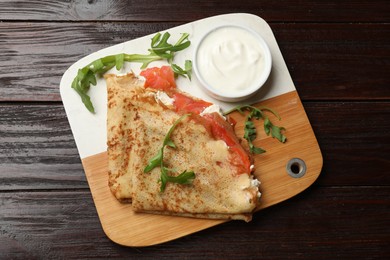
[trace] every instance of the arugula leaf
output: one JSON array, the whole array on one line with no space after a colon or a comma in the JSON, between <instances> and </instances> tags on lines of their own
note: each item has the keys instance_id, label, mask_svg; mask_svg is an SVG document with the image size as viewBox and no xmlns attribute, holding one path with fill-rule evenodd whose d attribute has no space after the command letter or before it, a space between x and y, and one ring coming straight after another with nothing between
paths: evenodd
<instances>
[{"instance_id":1,"label":"arugula leaf","mask_svg":"<svg viewBox=\"0 0 390 260\"><path fill-rule=\"evenodd\" d=\"M149 160L148 165L144 169L144 173L147 173L159 166L161 170L160 181L161 182L160 191L162 192L164 191L167 183L170 182L180 184L191 184L193 179L195 178L195 174L193 171L189 171L185 170L177 176L170 176L168 172L172 172L175 170L167 168L164 164L164 148L167 146L176 149L176 146L171 138L172 133L176 127L182 120L191 114L185 114L175 121L164 138L162 147L159 150L157 154L153 158Z\"/></svg>"},{"instance_id":2,"label":"arugula leaf","mask_svg":"<svg viewBox=\"0 0 390 260\"><path fill-rule=\"evenodd\" d=\"M156 155L151 159L150 160L147 166L144 168L144 172L146 173L151 171L152 170L156 167L160 166L162 162L163 158L163 149L160 149Z\"/></svg>"},{"instance_id":3,"label":"arugula leaf","mask_svg":"<svg viewBox=\"0 0 390 260\"><path fill-rule=\"evenodd\" d=\"M268 111L275 115L279 120L281 120L280 116L276 112L270 108L266 107L256 107L248 105L243 105L234 108L224 113L224 115L228 115L234 111L238 111L240 114L244 115L245 110L248 110L249 112L246 119L244 129L244 137L247 141L249 146L250 152L254 154L260 154L266 152L264 149L254 146L253 142L257 137L257 131L252 119L253 118L258 119L256 120L264 119L264 130L267 135L271 134L272 137L278 140L283 143L288 139L283 135L282 131L286 131L284 127L280 127L273 125L269 118L262 111Z\"/></svg>"},{"instance_id":4,"label":"arugula leaf","mask_svg":"<svg viewBox=\"0 0 390 260\"><path fill-rule=\"evenodd\" d=\"M160 190L162 192L164 192L167 183L169 182L186 185L191 184L193 180L195 177L195 173L192 171L186 171L188 170L183 171L180 175L176 176L169 176L168 174L168 170L167 168L163 168L161 171L161 175L160 179L161 183Z\"/></svg>"},{"instance_id":5,"label":"arugula leaf","mask_svg":"<svg viewBox=\"0 0 390 260\"><path fill-rule=\"evenodd\" d=\"M249 147L252 154L260 154L266 152L266 151L259 147L254 146L253 142L256 138L257 136L257 132L255 126L253 122L247 119L247 120L245 123L244 133L244 137L248 142Z\"/></svg>"},{"instance_id":6,"label":"arugula leaf","mask_svg":"<svg viewBox=\"0 0 390 260\"><path fill-rule=\"evenodd\" d=\"M267 135L269 135L271 132L271 136L277 139L281 142L283 143L285 142L287 138L280 132L286 129L284 127L280 127L273 125L269 119L267 117L264 121L264 129Z\"/></svg>"},{"instance_id":7,"label":"arugula leaf","mask_svg":"<svg viewBox=\"0 0 390 260\"><path fill-rule=\"evenodd\" d=\"M119 70L123 67L124 61L124 54L122 53L115 56L116 69Z\"/></svg>"},{"instance_id":8,"label":"arugula leaf","mask_svg":"<svg viewBox=\"0 0 390 260\"><path fill-rule=\"evenodd\" d=\"M89 96L87 94L90 88L90 85L96 85L97 80L95 74L101 76L115 66L118 71L123 67L124 62L134 62L141 63L141 69L144 69L152 62L160 60L167 60L171 66L176 76L181 76L188 77L191 81L191 72L192 68L191 61L185 61L184 69L177 65L172 63L176 51L177 52L183 50L190 46L189 35L188 33L183 33L179 40L173 45L168 42L170 35L167 31L164 34L158 33L151 39L151 48L148 49L149 54L128 54L122 53L114 55L110 55L96 60L79 70L71 85L71 86L80 96L85 106L90 112L94 113L94 108Z\"/></svg>"},{"instance_id":9,"label":"arugula leaf","mask_svg":"<svg viewBox=\"0 0 390 260\"><path fill-rule=\"evenodd\" d=\"M171 64L171 67L174 73L176 78L178 75L185 77L187 76L190 81L191 79L192 73L191 75L192 69L192 62L190 60L186 60L185 63L185 68L183 69L179 66L175 64Z\"/></svg>"}]
</instances>

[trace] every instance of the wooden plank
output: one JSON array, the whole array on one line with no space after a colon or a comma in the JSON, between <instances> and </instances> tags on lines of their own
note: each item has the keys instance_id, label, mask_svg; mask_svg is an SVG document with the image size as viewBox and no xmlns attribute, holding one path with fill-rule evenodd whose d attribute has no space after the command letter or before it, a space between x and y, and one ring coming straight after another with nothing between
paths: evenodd
<instances>
[{"instance_id":1,"label":"wooden plank","mask_svg":"<svg viewBox=\"0 0 390 260\"><path fill-rule=\"evenodd\" d=\"M313 1L305 0L294 4L287 2L283 4L276 0L262 1L241 0L243 1L223 0L210 1L206 0L189 1L173 1L165 2L154 0L148 1L147 6L143 0L111 1L98 1L94 0L84 1L62 1L48 0L42 1L0 0L0 14L1 20L17 20L64 21L105 20L128 21L191 21L219 14L242 12L252 13L261 16L269 21L298 22L318 21L323 22L388 22L390 10L387 0L377 0L368 2L363 0L343 1L332 0L326 2L318 0Z\"/></svg>"},{"instance_id":2,"label":"wooden plank","mask_svg":"<svg viewBox=\"0 0 390 260\"><path fill-rule=\"evenodd\" d=\"M60 258L103 258L112 257L116 258L159 259L181 259L185 258L224 259L228 256L237 259L261 258L266 259L282 259L287 255L292 258L307 259L329 259L329 252L338 259L387 259L390 255L388 244L390 231L389 223L390 191L389 186L381 187L331 187L327 188L313 187L297 197L278 205L257 213L253 221L249 223L234 221L161 245L145 248L129 248L118 246L106 237L100 225L94 205L89 191L71 192L22 192L0 193L1 212L0 217L0 259L47 258L53 259Z\"/></svg>"},{"instance_id":3,"label":"wooden plank","mask_svg":"<svg viewBox=\"0 0 390 260\"><path fill-rule=\"evenodd\" d=\"M274 33L300 96L302 100L338 100L347 99L351 100L390 99L390 77L382 77L390 72L390 24L385 25L365 24L297 24L271 24Z\"/></svg>"},{"instance_id":4,"label":"wooden plank","mask_svg":"<svg viewBox=\"0 0 390 260\"><path fill-rule=\"evenodd\" d=\"M79 25L67 23L62 24L48 23L0 23L0 30L1 39L0 44L0 80L2 84L0 91L0 101L61 101L59 90L59 83L63 74L69 66L81 58L100 49L164 29L164 26L143 24L142 26L123 24L114 24L106 23L102 24L92 23Z\"/></svg>"},{"instance_id":5,"label":"wooden plank","mask_svg":"<svg viewBox=\"0 0 390 260\"><path fill-rule=\"evenodd\" d=\"M87 183L63 107L59 104L46 105L42 104L22 105L1 104L0 109L0 171L1 175L0 190L39 189L88 188ZM390 102L305 102L304 106L317 138L324 157L325 163L317 185L390 185L390 175L382 169L389 168L389 157L390 123Z\"/></svg>"},{"instance_id":6,"label":"wooden plank","mask_svg":"<svg viewBox=\"0 0 390 260\"><path fill-rule=\"evenodd\" d=\"M388 144L390 143L390 102L352 102L348 103L344 102L316 102L304 104L308 115L324 156L324 169L318 181L319 185L382 185L379 183L386 185L390 185L390 176L387 170L390 166L390 148Z\"/></svg>"},{"instance_id":7,"label":"wooden plank","mask_svg":"<svg viewBox=\"0 0 390 260\"><path fill-rule=\"evenodd\" d=\"M273 30L294 82L302 100L351 100L372 99L381 100L390 98L390 77L379 77L386 74L390 71L390 24L270 24ZM0 59L0 101L60 101L59 90L58 86L62 75L68 67L79 59L93 52L115 44L123 42L178 25L178 23L85 23L80 24L68 23L12 23L2 22L0 26L0 50L1 54Z\"/></svg>"},{"instance_id":8,"label":"wooden plank","mask_svg":"<svg viewBox=\"0 0 390 260\"><path fill-rule=\"evenodd\" d=\"M37 189L51 189L62 188L60 189L86 187L86 180L81 165L77 149L67 121L64 109L61 105L38 105L34 106L18 105L2 105L0 108L0 168L1 175L0 190Z\"/></svg>"}]
</instances>

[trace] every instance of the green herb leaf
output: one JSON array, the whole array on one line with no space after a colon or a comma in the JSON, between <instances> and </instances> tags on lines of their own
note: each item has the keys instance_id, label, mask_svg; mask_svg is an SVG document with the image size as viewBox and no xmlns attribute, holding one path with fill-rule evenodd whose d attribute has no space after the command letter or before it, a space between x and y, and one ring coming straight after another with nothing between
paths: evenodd
<instances>
[{"instance_id":1,"label":"green herb leaf","mask_svg":"<svg viewBox=\"0 0 390 260\"><path fill-rule=\"evenodd\" d=\"M168 182L168 175L167 171L169 171L164 167L162 165L161 169L161 173L159 181L161 183L160 188L160 192L164 192L166 187L166 185Z\"/></svg>"},{"instance_id":2,"label":"green herb leaf","mask_svg":"<svg viewBox=\"0 0 390 260\"><path fill-rule=\"evenodd\" d=\"M264 119L264 130L267 135L271 134L271 136L277 139L284 144L287 138L281 133L286 129L283 127L274 126L267 116L265 116L263 111L268 111L275 115L280 121L281 118L275 111L270 108L266 107L256 107L248 105L243 105L234 108L224 113L225 116L237 110L240 114L244 115L244 111L249 110L244 127L244 139L246 139L248 143L251 154L260 154L266 152L264 149L254 146L253 142L257 137L257 131L252 119L253 118L258 119L256 120Z\"/></svg>"},{"instance_id":3,"label":"green herb leaf","mask_svg":"<svg viewBox=\"0 0 390 260\"><path fill-rule=\"evenodd\" d=\"M193 179L195 179L195 173L192 171L186 171L188 170L183 171L180 175L176 176L169 176L167 172L168 172L168 169L166 167L162 172L160 180L161 182L160 191L163 192L164 192L166 185L168 182L180 184L184 185L188 185L192 183Z\"/></svg>"},{"instance_id":4,"label":"green herb leaf","mask_svg":"<svg viewBox=\"0 0 390 260\"><path fill-rule=\"evenodd\" d=\"M85 84L85 88L86 86L88 89L91 84L95 86L97 83L96 77L92 71L88 71L88 73L84 76L83 83Z\"/></svg>"},{"instance_id":5,"label":"green herb leaf","mask_svg":"<svg viewBox=\"0 0 390 260\"><path fill-rule=\"evenodd\" d=\"M78 74L74 80L73 81L71 86L80 96L82 101L86 107L90 112L94 113L94 109L91 101L90 98L85 92L89 87L89 83L87 86L85 82L88 81L93 81L90 77L86 76L86 72L85 74L81 69L78 72ZM79 79L81 78L82 80Z\"/></svg>"},{"instance_id":6,"label":"green herb leaf","mask_svg":"<svg viewBox=\"0 0 390 260\"><path fill-rule=\"evenodd\" d=\"M189 36L189 34L187 33L182 33L182 35L180 39L176 42L175 46L178 46L184 44L182 43L187 44Z\"/></svg>"},{"instance_id":7,"label":"green herb leaf","mask_svg":"<svg viewBox=\"0 0 390 260\"><path fill-rule=\"evenodd\" d=\"M163 156L163 149L160 149L158 153L151 159L150 160L148 164L144 169L144 173L147 173L154 169L156 167L160 166L162 162Z\"/></svg>"},{"instance_id":8,"label":"green herb leaf","mask_svg":"<svg viewBox=\"0 0 390 260\"><path fill-rule=\"evenodd\" d=\"M124 61L124 54L122 53L115 56L116 65L116 69L119 70L123 67Z\"/></svg>"},{"instance_id":9,"label":"green herb leaf","mask_svg":"<svg viewBox=\"0 0 390 260\"><path fill-rule=\"evenodd\" d=\"M237 111L241 114L245 114L244 113L245 110L250 111L251 115L251 117L255 117L257 119L264 117L263 115L263 111L268 111L275 115L278 119L278 120L282 120L281 119L277 112L272 109L268 107L263 106L261 107L256 107L249 105L242 105L233 108L224 113L224 115L227 115L235 111Z\"/></svg>"},{"instance_id":10,"label":"green herb leaf","mask_svg":"<svg viewBox=\"0 0 390 260\"><path fill-rule=\"evenodd\" d=\"M253 146L253 143L250 147L250 151L254 154L261 154L266 152L267 151L261 148L262 147L257 147Z\"/></svg>"},{"instance_id":11,"label":"green herb leaf","mask_svg":"<svg viewBox=\"0 0 390 260\"><path fill-rule=\"evenodd\" d=\"M184 77L188 77L189 80L191 80L192 73L191 75L192 69L192 62L190 60L186 60L185 63L185 69L183 69L179 66L176 64L171 64L171 67L174 73L175 73L175 77L179 76L179 75Z\"/></svg>"},{"instance_id":12,"label":"green herb leaf","mask_svg":"<svg viewBox=\"0 0 390 260\"><path fill-rule=\"evenodd\" d=\"M168 140L166 143L166 146L168 146L172 148L176 149L176 146L172 140Z\"/></svg>"},{"instance_id":13,"label":"green herb leaf","mask_svg":"<svg viewBox=\"0 0 390 260\"><path fill-rule=\"evenodd\" d=\"M192 74L192 61L190 60L186 60L185 63L185 70L187 75L189 79L190 80L191 80Z\"/></svg>"},{"instance_id":14,"label":"green herb leaf","mask_svg":"<svg viewBox=\"0 0 390 260\"><path fill-rule=\"evenodd\" d=\"M161 33L156 33L154 37L152 37L151 41L151 45L152 47L156 45L157 43L158 42L159 42L161 37Z\"/></svg>"},{"instance_id":15,"label":"green herb leaf","mask_svg":"<svg viewBox=\"0 0 390 260\"><path fill-rule=\"evenodd\" d=\"M254 123L251 121L246 121L244 130L245 130L244 134L244 138L250 141L253 141L257 136L257 132Z\"/></svg>"},{"instance_id":16,"label":"green herb leaf","mask_svg":"<svg viewBox=\"0 0 390 260\"><path fill-rule=\"evenodd\" d=\"M105 66L101 59L100 59L93 61L89 67L91 72L97 73L105 67Z\"/></svg>"},{"instance_id":17,"label":"green herb leaf","mask_svg":"<svg viewBox=\"0 0 390 260\"><path fill-rule=\"evenodd\" d=\"M269 119L267 117L264 121L264 129L267 135L271 134L272 137L277 139L281 142L284 143L286 140L287 139L281 132L285 130L285 128L284 127L280 127L273 125Z\"/></svg>"},{"instance_id":18,"label":"green herb leaf","mask_svg":"<svg viewBox=\"0 0 390 260\"><path fill-rule=\"evenodd\" d=\"M151 40L151 47L149 50L149 54L128 54L122 53L114 55L110 55L96 60L79 70L73 81L71 86L80 96L84 104L90 112L94 113L94 108L89 96L87 95L91 84L96 86L96 74L101 76L115 66L117 70L123 69L124 62L134 62L141 63L141 69L144 69L152 62L165 59L170 63L173 69L176 69L178 75L186 76L191 80L191 74L192 66L186 61L184 70L177 65L172 64L172 61L176 52L183 50L190 46L191 42L189 40L189 34L186 33L182 34L181 38L173 45L167 42L171 35L167 32L162 35L158 32Z\"/></svg>"},{"instance_id":19,"label":"green herb leaf","mask_svg":"<svg viewBox=\"0 0 390 260\"><path fill-rule=\"evenodd\" d=\"M189 171L185 170L180 175L173 177L175 176L168 176L168 181L171 182L179 184L191 184L194 178L195 178L195 174L193 171Z\"/></svg>"},{"instance_id":20,"label":"green herb leaf","mask_svg":"<svg viewBox=\"0 0 390 260\"><path fill-rule=\"evenodd\" d=\"M145 69L150 63L156 61L164 59L160 56L150 53L152 54L147 55L135 54L124 54L124 61L129 62L133 62L142 63L141 68L141 69Z\"/></svg>"},{"instance_id":21,"label":"green herb leaf","mask_svg":"<svg viewBox=\"0 0 390 260\"><path fill-rule=\"evenodd\" d=\"M245 123L244 132L244 137L247 141L250 149L250 152L253 154L260 154L265 152L266 151L259 147L256 147L253 143L257 136L257 131L255 126L253 122L249 120L251 119L249 117L248 115L247 120Z\"/></svg>"},{"instance_id":22,"label":"green herb leaf","mask_svg":"<svg viewBox=\"0 0 390 260\"><path fill-rule=\"evenodd\" d=\"M169 172L175 171L168 168L164 165L164 161L163 157L164 153L164 148L167 146L176 149L176 146L171 138L172 133L176 127L182 120L191 114L185 114L178 119L174 123L169 130L164 139L163 144L158 153L153 158L149 160L148 165L144 169L144 173L147 173L159 166L161 170L160 181L161 182L160 191L162 192L164 191L167 183L170 182L180 184L190 184L195 177L195 173L192 171L188 171L186 170L177 176L169 176Z\"/></svg>"}]
</instances>

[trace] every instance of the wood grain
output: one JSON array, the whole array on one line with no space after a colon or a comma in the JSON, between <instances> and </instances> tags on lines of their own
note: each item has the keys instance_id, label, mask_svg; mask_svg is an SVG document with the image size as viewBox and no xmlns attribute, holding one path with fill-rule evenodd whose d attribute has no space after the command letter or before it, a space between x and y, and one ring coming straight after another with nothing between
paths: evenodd
<instances>
[{"instance_id":1,"label":"wood grain","mask_svg":"<svg viewBox=\"0 0 390 260\"><path fill-rule=\"evenodd\" d=\"M90 258L123 258L148 259L156 257L160 259L234 259L280 259L285 257L297 259L329 259L329 250L333 257L340 259L350 259L357 256L361 259L387 259L390 255L388 244L390 238L387 224L390 220L389 209L390 187L370 187L364 186L359 188L351 187L313 187L294 198L281 204L256 213L253 221L249 223L232 221L165 244L144 248L129 248L118 246L107 238L102 229L89 191L57 192L22 192L0 193L1 208L0 215L0 259L40 259L45 258L56 259L65 257L71 259Z\"/></svg>"},{"instance_id":2,"label":"wood grain","mask_svg":"<svg viewBox=\"0 0 390 260\"><path fill-rule=\"evenodd\" d=\"M372 99L381 100L390 99L390 77L382 77L390 72L390 26L386 25L364 24L289 24L285 25L279 24L271 25L274 33L300 96L302 100L365 100Z\"/></svg>"},{"instance_id":3,"label":"wood grain","mask_svg":"<svg viewBox=\"0 0 390 260\"><path fill-rule=\"evenodd\" d=\"M389 131L390 127L390 102L377 103L373 102L311 102L304 105L323 152L324 160L324 169L318 181L320 185L390 185L390 175L388 170L390 165L390 135Z\"/></svg>"},{"instance_id":4,"label":"wood grain","mask_svg":"<svg viewBox=\"0 0 390 260\"><path fill-rule=\"evenodd\" d=\"M1 39L0 44L0 79L2 83L0 101L61 101L59 90L59 83L63 74L67 68L81 58L89 54L109 46L136 38L165 28L159 25L151 26L144 24L142 26L136 25L130 26L122 24L117 26L109 23L99 24L93 23L77 25L67 23L63 24L43 23L34 24L33 29L31 24L27 23L0 23L0 30Z\"/></svg>"},{"instance_id":5,"label":"wood grain","mask_svg":"<svg viewBox=\"0 0 390 260\"><path fill-rule=\"evenodd\" d=\"M286 24L276 23L271 25L296 87L302 100L355 100L368 99L383 100L390 97L390 77L382 77L390 72L390 26L378 24ZM60 101L59 84L62 75L68 67L81 58L91 53L104 48L178 25L178 23L84 23L80 24L68 23L12 23L2 22L0 26L0 80L2 84L0 91L0 101Z\"/></svg>"},{"instance_id":6,"label":"wood grain","mask_svg":"<svg viewBox=\"0 0 390 260\"><path fill-rule=\"evenodd\" d=\"M0 0L0 16L2 20L19 20L84 21L93 20L140 21L191 21L215 15L242 12L251 13L261 16L270 22L275 21L305 22L309 21L332 22L337 21L352 22L388 22L390 10L387 0L377 0L368 2L363 0L343 1L332 0L326 2L319 0L304 0L297 3L293 1L285 1L281 2L277 0L261 1L243 0L239 1L227 0L221 0L211 1L207 0L185 1L175 0L168 3L156 0L151 0L147 2L140 0L117 1L113 0L102 1L96 0L86 0L60 1L50 0L40 1L36 0L26 1Z\"/></svg>"},{"instance_id":7,"label":"wood grain","mask_svg":"<svg viewBox=\"0 0 390 260\"><path fill-rule=\"evenodd\" d=\"M43 105L0 105L0 171L1 175L0 190L36 189L81 188L85 188L87 184L82 170L81 163L69 125L63 107L60 105L51 106Z\"/></svg>"}]
</instances>

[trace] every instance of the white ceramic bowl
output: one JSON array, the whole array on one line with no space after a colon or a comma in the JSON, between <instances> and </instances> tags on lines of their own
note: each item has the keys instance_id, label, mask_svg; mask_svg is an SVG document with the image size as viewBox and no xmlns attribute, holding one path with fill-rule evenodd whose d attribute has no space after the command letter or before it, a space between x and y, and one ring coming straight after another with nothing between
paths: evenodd
<instances>
[{"instance_id":1,"label":"white ceramic bowl","mask_svg":"<svg viewBox=\"0 0 390 260\"><path fill-rule=\"evenodd\" d=\"M195 49L193 61L193 68L196 75L202 86L207 94L216 99L227 102L235 102L244 100L255 94L264 84L267 80L270 74L272 66L272 57L268 46L262 37L254 31L246 27L235 25L224 25L212 29L202 36ZM251 41L251 46L255 46L257 51L261 51L262 63L261 69L251 73L246 73L246 71L234 70L240 74L236 75L232 74L228 76L234 76L234 79L241 80L248 80L250 74L256 76L245 83L245 87L238 90L231 91L223 86L224 82L235 84L233 81L228 81L221 76L221 86L215 79L219 80L219 75L210 75L214 77L214 81L206 79L211 73L218 74L202 67L202 66L206 67L205 62L210 63L208 54L203 53L205 48L204 45L207 44L207 47L215 43L210 39L217 39L217 33L221 34L221 29L225 33L231 31L239 34L242 30L243 35L248 35L249 38L244 38ZM235 41L234 37L229 34L228 38L232 38L232 41ZM230 64L227 61L226 65ZM222 66L225 64L221 62Z\"/></svg>"}]
</instances>

